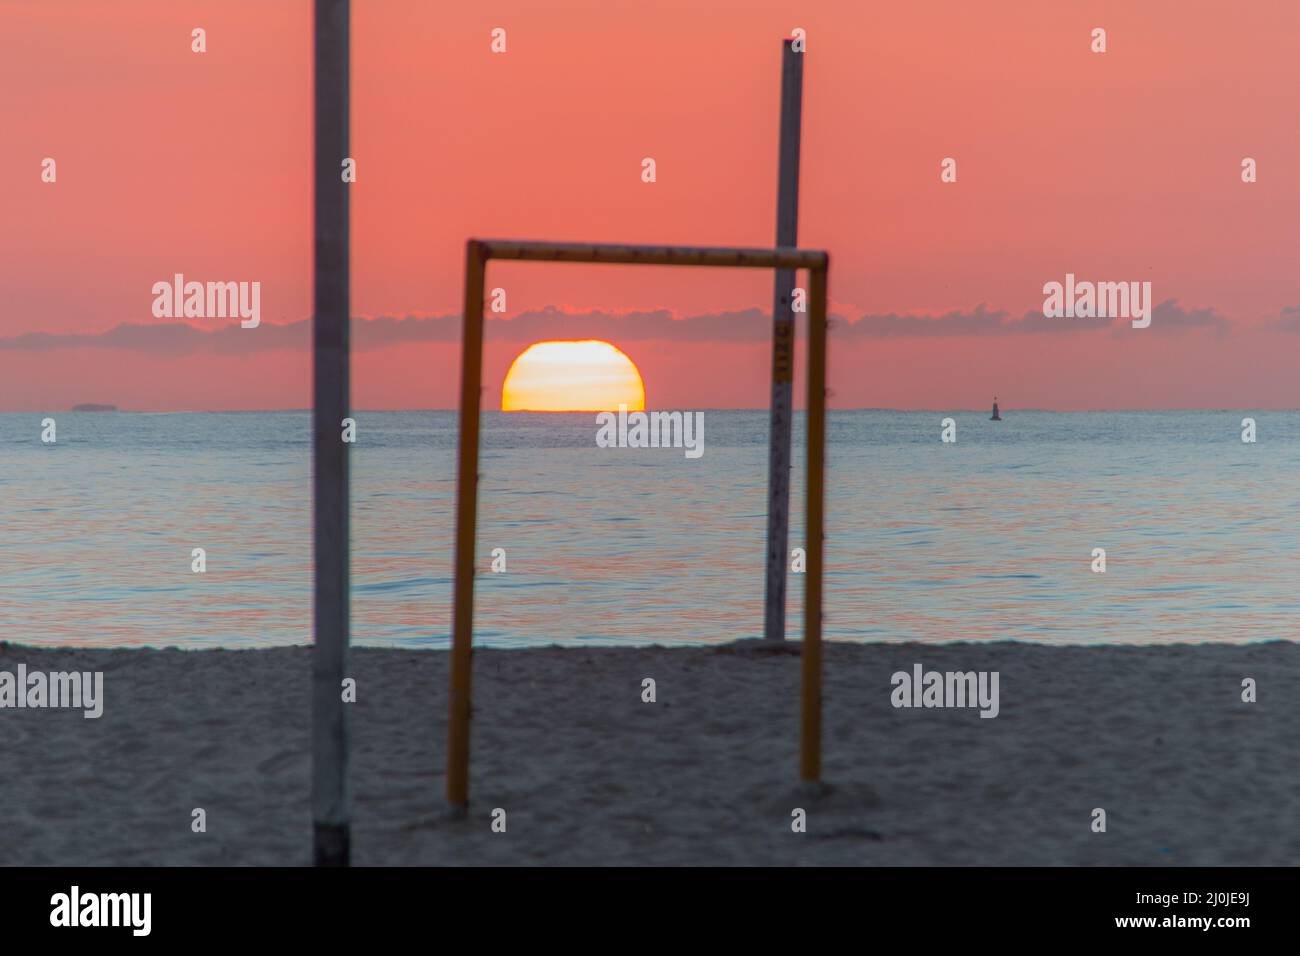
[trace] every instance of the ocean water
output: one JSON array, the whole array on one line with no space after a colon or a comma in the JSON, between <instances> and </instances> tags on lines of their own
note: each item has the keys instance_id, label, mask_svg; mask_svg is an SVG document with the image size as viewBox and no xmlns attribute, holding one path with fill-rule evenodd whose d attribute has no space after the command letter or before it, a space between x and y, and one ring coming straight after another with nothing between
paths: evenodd
<instances>
[{"instance_id":1,"label":"ocean water","mask_svg":"<svg viewBox=\"0 0 1300 956\"><path fill-rule=\"evenodd\" d=\"M1007 639L1070 644L1295 640L1300 619L1300 412L1238 411L1052 413L1004 409L1005 421L991 424L985 412L830 412L828 438L825 633L828 639L946 641ZM0 616L5 640L38 645L241 647L308 643L311 639L310 441L308 412L166 414L57 412L57 444L40 442L40 414L0 414ZM475 640L481 645L707 643L761 635L766 517L767 413L706 410L703 457L689 460L680 449L598 449L593 414L484 414ZM355 644L446 647L450 631L457 425L456 412L361 412L352 457L352 631ZM791 547L802 544L804 458L801 414L797 418ZM803 579L791 574L788 634L800 635ZM957 423L957 443L940 443L940 420L950 413ZM1241 442L1241 419L1258 422L1258 443ZM206 550L207 572L191 572L191 549ZM505 549L506 573L489 571L493 548ZM1106 573L1092 572L1093 548L1106 549Z\"/></svg>"}]
</instances>

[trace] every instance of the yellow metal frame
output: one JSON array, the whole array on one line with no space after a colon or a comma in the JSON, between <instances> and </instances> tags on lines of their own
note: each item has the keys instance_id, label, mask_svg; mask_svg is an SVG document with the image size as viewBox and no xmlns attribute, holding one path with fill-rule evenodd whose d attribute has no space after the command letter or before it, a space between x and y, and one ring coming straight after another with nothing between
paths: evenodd
<instances>
[{"instance_id":1,"label":"yellow metal frame","mask_svg":"<svg viewBox=\"0 0 1300 956\"><path fill-rule=\"evenodd\" d=\"M827 252L789 248L760 249L561 243L469 239L467 243L464 293L456 543L447 779L447 798L454 809L468 806L469 735L471 710L471 661L479 460L485 271L490 259L564 262L756 268L807 270L809 274L809 333L807 391L806 564L801 689L801 778L807 782L820 779L821 705L821 626L822 620L827 294L829 259Z\"/></svg>"}]
</instances>

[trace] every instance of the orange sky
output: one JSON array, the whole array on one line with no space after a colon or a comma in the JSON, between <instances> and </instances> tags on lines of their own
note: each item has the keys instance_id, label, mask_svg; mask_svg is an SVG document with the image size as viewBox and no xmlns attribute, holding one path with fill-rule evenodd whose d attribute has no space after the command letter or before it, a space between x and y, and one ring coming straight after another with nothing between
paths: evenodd
<instances>
[{"instance_id":1,"label":"orange sky","mask_svg":"<svg viewBox=\"0 0 1300 956\"><path fill-rule=\"evenodd\" d=\"M438 3L415 0L353 0L353 313L361 318L428 317L426 333L373 339L354 356L355 407L455 407L458 347L438 319L459 309L464 239L469 236L764 246L773 240L780 38L799 25L807 34L800 244L830 249L834 333L830 375L836 406L983 408L996 391L1006 407L1296 407L1300 292L1300 5L1291 0L1237 4L1164 0L861 3L694 0ZM307 339L273 326L307 319L310 310L311 4L236 0L0 0L0 409L45 411L93 400L138 409L305 407L310 401ZM588 338L601 313L660 313L665 322L624 316L611 340L642 368L649 407L762 406L769 352L761 314L730 321L724 314L771 307L768 273L494 263L488 284L507 289L508 315L567 312ZM1042 306L1042 285L1070 273L1096 281L1151 280L1156 302L1172 301L1147 330L1007 325ZM262 282L262 327L195 318L201 333L183 348L151 313L153 283L181 272L191 279ZM492 395L526 341L503 321L490 322L486 379ZM1108 53L1089 52L1092 27L1107 28ZM958 182L939 182L939 161L956 157ZM508 53L491 54L489 31L507 29ZM190 52L192 27L206 28L208 53ZM1241 183L1240 161L1258 160L1259 182ZM58 183L41 183L41 159L57 159ZM655 157L659 181L642 183L640 161ZM148 327L106 340L97 337L125 323ZM932 316L922 327L886 316Z\"/></svg>"}]
</instances>

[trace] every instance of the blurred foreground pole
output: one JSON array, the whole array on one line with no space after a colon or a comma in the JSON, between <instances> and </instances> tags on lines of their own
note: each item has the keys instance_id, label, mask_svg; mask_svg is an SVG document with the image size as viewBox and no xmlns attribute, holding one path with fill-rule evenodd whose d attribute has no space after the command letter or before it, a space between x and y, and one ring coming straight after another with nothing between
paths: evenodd
<instances>
[{"instance_id":1,"label":"blurred foreground pole","mask_svg":"<svg viewBox=\"0 0 1300 956\"><path fill-rule=\"evenodd\" d=\"M770 419L768 520L766 573L764 639L782 642L785 638L791 457L792 409L795 327L792 298L795 281L795 270L777 270L775 274L772 379ZM795 50L793 38L786 38L783 43L776 247L790 248L797 247L797 234L803 53Z\"/></svg>"},{"instance_id":2,"label":"blurred foreground pole","mask_svg":"<svg viewBox=\"0 0 1300 956\"><path fill-rule=\"evenodd\" d=\"M313 311L313 448L314 646L312 654L312 781L313 855L315 866L347 866L350 856L350 798L348 786L348 721L341 688L349 665L349 446L342 441L342 422L349 414L349 320L350 306L348 185L341 180L342 162L349 154L349 0L314 0L314 276Z\"/></svg>"}]
</instances>

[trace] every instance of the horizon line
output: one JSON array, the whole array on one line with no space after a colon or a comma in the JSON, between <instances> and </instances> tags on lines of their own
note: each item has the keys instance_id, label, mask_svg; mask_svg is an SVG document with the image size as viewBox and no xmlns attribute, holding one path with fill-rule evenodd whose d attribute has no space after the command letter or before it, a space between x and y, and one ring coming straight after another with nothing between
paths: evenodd
<instances>
[{"instance_id":1,"label":"horizon line","mask_svg":"<svg viewBox=\"0 0 1300 956\"><path fill-rule=\"evenodd\" d=\"M72 408L54 409L0 409L2 415L31 414L66 414L70 413L98 415L119 413L130 414L228 414L311 413L312 406L242 409L138 409L114 407L110 410L78 411ZM1298 412L1300 407L1262 406L1219 407L1199 406L1096 408L1068 409L1037 407L1011 407L1012 413L1041 412L1060 414L1195 412L1234 412L1247 411ZM949 406L902 408L877 406L827 407L828 414L833 412L964 413L988 413L988 407L957 408ZM522 414L547 415L602 414L596 410L519 410L483 409L481 414L517 415ZM458 412L457 407L424 407L368 408L357 407L349 410L361 413ZM769 406L722 407L702 406L690 411L735 412L770 412ZM646 413L656 411L683 411L683 408L645 408ZM807 412L805 408L794 408L797 413Z\"/></svg>"}]
</instances>

